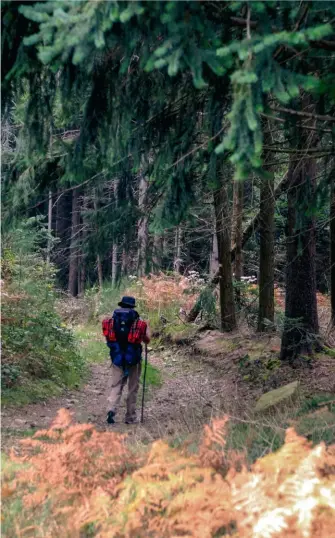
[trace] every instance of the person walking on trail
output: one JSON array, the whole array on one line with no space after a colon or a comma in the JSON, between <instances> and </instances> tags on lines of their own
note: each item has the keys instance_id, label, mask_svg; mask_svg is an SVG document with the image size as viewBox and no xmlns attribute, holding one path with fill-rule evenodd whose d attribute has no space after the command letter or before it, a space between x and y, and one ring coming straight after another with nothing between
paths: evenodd
<instances>
[{"instance_id":1,"label":"person walking on trail","mask_svg":"<svg viewBox=\"0 0 335 538\"><path fill-rule=\"evenodd\" d=\"M133 424L137 422L136 411L136 402L141 372L142 348L142 342L146 344L150 342L150 335L148 323L141 319L135 309L136 303L134 297L124 296L118 304L120 308L114 310L112 318L103 320L102 324L103 334L106 338L106 343L110 350L110 355L112 362L111 391L108 399L109 403L109 409L107 415L107 421L110 425L115 423L115 417L120 401L123 390L128 381L127 410L125 420L125 424Z\"/></svg>"}]
</instances>

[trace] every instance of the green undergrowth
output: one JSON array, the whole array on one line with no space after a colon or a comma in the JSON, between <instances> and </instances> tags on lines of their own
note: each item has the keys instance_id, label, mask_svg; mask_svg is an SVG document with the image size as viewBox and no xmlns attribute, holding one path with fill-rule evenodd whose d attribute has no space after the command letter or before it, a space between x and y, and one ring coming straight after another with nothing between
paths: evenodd
<instances>
[{"instance_id":1,"label":"green undergrowth","mask_svg":"<svg viewBox=\"0 0 335 538\"><path fill-rule=\"evenodd\" d=\"M55 307L57 293L55 287L56 272L54 266L45 262L44 246L46 242L46 229L37 219L28 219L13 231L4 234L1 260L3 283L1 289L2 311L2 352L1 371L2 403L19 405L40 400L59 393L63 388L73 388L79 385L86 373L86 365L79 353L73 333L62 320Z\"/></svg>"},{"instance_id":2,"label":"green undergrowth","mask_svg":"<svg viewBox=\"0 0 335 538\"><path fill-rule=\"evenodd\" d=\"M104 362L108 356L108 350L104 342L104 339L101 333L101 327L100 323L92 323L85 325L76 325L73 330L79 346L80 353L86 363L95 363Z\"/></svg>"},{"instance_id":3,"label":"green undergrowth","mask_svg":"<svg viewBox=\"0 0 335 538\"><path fill-rule=\"evenodd\" d=\"M335 443L335 405L327 403L334 398L331 394L317 394L303 399L300 403L295 406L289 407L274 413L270 416L262 416L254 420L242 422L233 422L229 428L228 447L237 450L246 450L248 461L253 462L258 458L267 453L277 450L283 444L287 428L293 427L297 433L305 437L315 445L323 441L328 444Z\"/></svg>"},{"instance_id":4,"label":"green undergrowth","mask_svg":"<svg viewBox=\"0 0 335 538\"><path fill-rule=\"evenodd\" d=\"M15 405L19 406L44 400L53 396L57 396L61 394L63 387L49 380L28 380L19 386L14 388L3 388L1 395L2 405Z\"/></svg>"},{"instance_id":5,"label":"green undergrowth","mask_svg":"<svg viewBox=\"0 0 335 538\"><path fill-rule=\"evenodd\" d=\"M176 333L183 331L188 328L187 324L183 323L179 316L180 305L177 301L173 300L161 307L143 298L143 290L136 281L125 278L114 288L110 282L105 281L101 291L96 287L92 288L85 293L85 299L87 302L89 313L88 317L90 321L96 323L101 317L110 315L117 306L121 298L125 294L130 294L136 298L136 309L139 313L141 317L149 322L151 332L154 336L156 341L165 341L170 339Z\"/></svg>"}]
</instances>

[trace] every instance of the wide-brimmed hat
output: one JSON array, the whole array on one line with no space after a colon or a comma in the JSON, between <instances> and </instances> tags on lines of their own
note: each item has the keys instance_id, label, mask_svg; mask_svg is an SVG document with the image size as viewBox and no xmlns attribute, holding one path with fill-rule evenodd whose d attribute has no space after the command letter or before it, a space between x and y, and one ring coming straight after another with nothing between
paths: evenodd
<instances>
[{"instance_id":1,"label":"wide-brimmed hat","mask_svg":"<svg viewBox=\"0 0 335 538\"><path fill-rule=\"evenodd\" d=\"M123 296L121 301L117 304L121 307L130 308L135 308L135 298L133 297L127 296Z\"/></svg>"}]
</instances>

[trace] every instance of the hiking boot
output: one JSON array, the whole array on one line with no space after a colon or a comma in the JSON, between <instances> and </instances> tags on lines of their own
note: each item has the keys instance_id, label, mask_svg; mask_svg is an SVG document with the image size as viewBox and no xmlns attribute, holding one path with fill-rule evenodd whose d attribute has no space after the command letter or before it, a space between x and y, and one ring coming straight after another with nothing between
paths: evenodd
<instances>
[{"instance_id":1,"label":"hiking boot","mask_svg":"<svg viewBox=\"0 0 335 538\"><path fill-rule=\"evenodd\" d=\"M109 411L107 415L107 423L110 424L114 424L115 422L114 418L115 414L115 412L111 411Z\"/></svg>"}]
</instances>

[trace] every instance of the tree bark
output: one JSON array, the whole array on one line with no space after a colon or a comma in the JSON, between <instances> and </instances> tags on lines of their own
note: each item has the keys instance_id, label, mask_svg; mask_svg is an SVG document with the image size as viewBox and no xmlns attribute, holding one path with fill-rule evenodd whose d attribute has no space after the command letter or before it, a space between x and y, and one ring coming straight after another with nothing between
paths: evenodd
<instances>
[{"instance_id":1,"label":"tree bark","mask_svg":"<svg viewBox=\"0 0 335 538\"><path fill-rule=\"evenodd\" d=\"M122 277L124 277L128 275L128 267L127 252L125 248L123 246L121 257L121 273Z\"/></svg>"},{"instance_id":2,"label":"tree bark","mask_svg":"<svg viewBox=\"0 0 335 538\"><path fill-rule=\"evenodd\" d=\"M103 271L102 267L101 258L99 254L97 256L97 269L99 286L100 290L103 288Z\"/></svg>"},{"instance_id":3,"label":"tree bark","mask_svg":"<svg viewBox=\"0 0 335 538\"><path fill-rule=\"evenodd\" d=\"M145 169L142 169L141 174L139 185L139 208L141 215L139 220L138 229L138 275L142 276L146 274L147 266L147 257L148 235L148 224L147 207L146 209L147 201L147 197L148 181L145 175L146 171Z\"/></svg>"},{"instance_id":4,"label":"tree bark","mask_svg":"<svg viewBox=\"0 0 335 538\"><path fill-rule=\"evenodd\" d=\"M233 204L232 233L232 243L231 247L235 249L234 272L236 281L241 283L241 278L243 274L243 258L242 249L243 227L243 207L244 185L242 181L234 181ZM235 291L237 302L240 305L240 289L237 287Z\"/></svg>"},{"instance_id":5,"label":"tree bark","mask_svg":"<svg viewBox=\"0 0 335 538\"><path fill-rule=\"evenodd\" d=\"M259 221L260 241L259 274L259 300L258 329L259 332L265 332L273 330L274 316L274 220L275 206L274 183L274 176L270 178L261 179L260 196L260 216Z\"/></svg>"},{"instance_id":6,"label":"tree bark","mask_svg":"<svg viewBox=\"0 0 335 538\"><path fill-rule=\"evenodd\" d=\"M174 270L178 273L180 273L181 259L181 234L182 234L180 226L179 225L176 229L175 233L175 237L174 258Z\"/></svg>"},{"instance_id":7,"label":"tree bark","mask_svg":"<svg viewBox=\"0 0 335 538\"><path fill-rule=\"evenodd\" d=\"M318 327L315 262L315 220L311 213L315 198L316 161L311 157L303 157L297 165L293 160L289 167L289 185L287 198L288 202L287 233L287 260L285 320L281 346L281 359L292 361L301 354L311 354L317 341ZM315 144L303 130L299 137L298 147L306 147Z\"/></svg>"},{"instance_id":8,"label":"tree bark","mask_svg":"<svg viewBox=\"0 0 335 538\"><path fill-rule=\"evenodd\" d=\"M85 291L86 273L86 265L84 256L82 254L82 260L80 266L80 284L79 293L77 293L81 296L83 296Z\"/></svg>"},{"instance_id":9,"label":"tree bark","mask_svg":"<svg viewBox=\"0 0 335 538\"><path fill-rule=\"evenodd\" d=\"M114 233L113 241L112 246L112 264L111 268L112 286L114 288L116 287L118 268L118 251L117 234ZM113 188L114 206L115 210L117 209L118 205L118 183L119 183L118 179L114 179L113 184Z\"/></svg>"},{"instance_id":10,"label":"tree bark","mask_svg":"<svg viewBox=\"0 0 335 538\"><path fill-rule=\"evenodd\" d=\"M79 197L79 189L77 188L72 190L72 202L71 225L71 231L70 250L69 265L68 292L73 296L77 296L78 290L78 256L77 237L80 220Z\"/></svg>"},{"instance_id":11,"label":"tree bark","mask_svg":"<svg viewBox=\"0 0 335 538\"><path fill-rule=\"evenodd\" d=\"M219 275L220 297L221 323L221 327L222 331L233 331L236 327L236 323L234 299L233 289L231 255L231 232L230 228L231 224L228 194L228 182L223 176L223 172L217 168L217 178L219 187L214 194L214 202L215 216L219 258Z\"/></svg>"},{"instance_id":12,"label":"tree bark","mask_svg":"<svg viewBox=\"0 0 335 538\"><path fill-rule=\"evenodd\" d=\"M112 250L112 268L111 266L112 271L110 272L112 272L111 277L112 275L112 287L114 288L116 287L117 277L118 257L118 248L116 243L114 242L113 241Z\"/></svg>"},{"instance_id":13,"label":"tree bark","mask_svg":"<svg viewBox=\"0 0 335 538\"><path fill-rule=\"evenodd\" d=\"M56 196L55 205L55 222L54 233L58 240L53 253L53 259L58 269L57 279L59 283L66 288L68 287L69 258L69 254L71 235L71 224L72 220L71 216L72 210L72 192L68 192L62 195L59 191L54 195Z\"/></svg>"},{"instance_id":14,"label":"tree bark","mask_svg":"<svg viewBox=\"0 0 335 538\"><path fill-rule=\"evenodd\" d=\"M100 290L102 289L103 285L103 271L101 257L99 253L97 255L96 261L97 267L98 281ZM97 194L95 189L94 188L93 199L93 203L95 212L97 212L99 208L98 199ZM98 225L96 225L96 231L98 234Z\"/></svg>"},{"instance_id":15,"label":"tree bark","mask_svg":"<svg viewBox=\"0 0 335 538\"><path fill-rule=\"evenodd\" d=\"M47 229L48 229L47 250L47 263L50 264L50 260L52 243L52 239L51 235L52 231L52 207L53 203L52 192L50 188L49 192L48 209L48 225Z\"/></svg>"},{"instance_id":16,"label":"tree bark","mask_svg":"<svg viewBox=\"0 0 335 538\"><path fill-rule=\"evenodd\" d=\"M331 184L330 203L330 271L331 293L331 323L335 328L335 167L332 170Z\"/></svg>"},{"instance_id":17,"label":"tree bark","mask_svg":"<svg viewBox=\"0 0 335 538\"><path fill-rule=\"evenodd\" d=\"M258 229L260 222L260 211L255 216L249 223L246 227L243 232L242 241L242 248L247 242L251 237L254 232ZM275 200L280 197L280 195L284 193L287 188L288 184L288 178L287 173L277 186L274 191L274 196ZM187 317L187 322L193 322L197 317L201 309L201 302L198 300L192 308ZM214 289L219 283L220 273L218 269L217 272L213 275L208 284L208 289ZM231 251L231 259L233 263L236 253L236 245L234 245Z\"/></svg>"},{"instance_id":18,"label":"tree bark","mask_svg":"<svg viewBox=\"0 0 335 538\"><path fill-rule=\"evenodd\" d=\"M152 269L154 273L157 273L162 270L162 264L163 244L164 240L163 235L156 233L154 234L153 243L153 254L152 259L153 265Z\"/></svg>"},{"instance_id":19,"label":"tree bark","mask_svg":"<svg viewBox=\"0 0 335 538\"><path fill-rule=\"evenodd\" d=\"M218 247L217 236L215 231L212 237L212 244L210 260L210 276L212 277L218 272L219 268Z\"/></svg>"}]
</instances>

